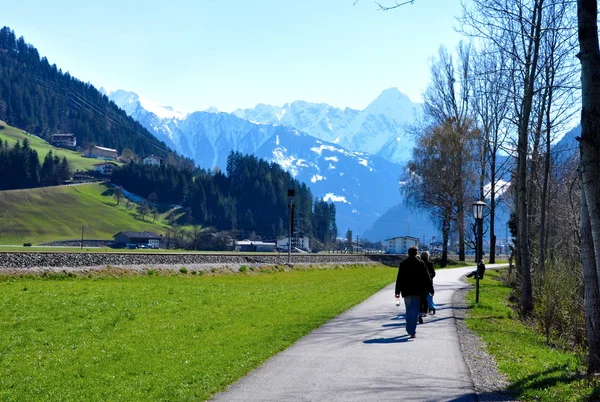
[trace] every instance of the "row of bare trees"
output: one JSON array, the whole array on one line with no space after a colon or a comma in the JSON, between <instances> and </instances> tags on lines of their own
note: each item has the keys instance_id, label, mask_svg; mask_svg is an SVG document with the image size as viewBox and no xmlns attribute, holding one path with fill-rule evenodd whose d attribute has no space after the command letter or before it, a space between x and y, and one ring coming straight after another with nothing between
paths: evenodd
<instances>
[{"instance_id":1,"label":"row of bare trees","mask_svg":"<svg viewBox=\"0 0 600 402\"><path fill-rule=\"evenodd\" d=\"M600 205L600 54L598 38L596 0L464 0L461 27L470 44L460 44L454 54L442 48L432 65L430 85L424 94L424 120L417 132L417 143L402 189L410 203L427 208L438 223L446 245L451 230L458 234L460 258L464 257L465 244L472 236L469 218L464 209L473 200L486 199L490 207L487 228L491 246L490 262L495 256L495 212L501 201L513 212L517 270L516 281L520 290L520 309L523 317L540 318L548 336L559 326L585 327L586 337L573 336L568 342L588 342L590 374L600 372ZM566 323L577 319L577 313L558 323L556 308L566 300L557 300L555 288L574 283L569 289L573 301L566 311L584 311L578 323ZM558 137L577 122L577 112L581 110L581 133L578 153L554 145ZM510 181L510 191L506 192L505 181ZM510 180L505 179L510 168Z\"/></svg>"}]
</instances>

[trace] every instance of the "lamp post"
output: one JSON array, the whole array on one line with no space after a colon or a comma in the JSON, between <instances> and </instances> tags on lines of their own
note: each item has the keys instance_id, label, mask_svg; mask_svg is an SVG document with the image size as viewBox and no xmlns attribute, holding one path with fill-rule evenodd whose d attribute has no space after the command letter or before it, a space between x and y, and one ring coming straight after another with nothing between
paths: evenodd
<instances>
[{"instance_id":1,"label":"lamp post","mask_svg":"<svg viewBox=\"0 0 600 402\"><path fill-rule=\"evenodd\" d=\"M288 188L287 193L289 200L289 219L288 242L288 255L287 264L290 265L291 263L291 241L293 229L293 213L294 211L293 198L295 195L295 189L289 189Z\"/></svg>"},{"instance_id":2,"label":"lamp post","mask_svg":"<svg viewBox=\"0 0 600 402\"><path fill-rule=\"evenodd\" d=\"M476 270L477 272L475 276L476 278L476 303L480 302L479 301L479 277L478 266L479 262L482 258L483 252L482 254L483 243L482 239L484 210L487 205L482 200L472 203L474 217L476 222L476 241L475 254Z\"/></svg>"}]
</instances>

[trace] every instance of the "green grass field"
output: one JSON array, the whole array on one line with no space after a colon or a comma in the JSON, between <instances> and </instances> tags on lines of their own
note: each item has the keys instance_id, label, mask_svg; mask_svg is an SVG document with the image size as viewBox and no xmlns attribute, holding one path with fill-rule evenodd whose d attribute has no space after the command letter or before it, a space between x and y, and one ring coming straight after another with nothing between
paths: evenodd
<instances>
[{"instance_id":1,"label":"green grass field","mask_svg":"<svg viewBox=\"0 0 600 402\"><path fill-rule=\"evenodd\" d=\"M482 337L487 346L488 351L498 364L499 370L504 373L512 384L511 388L519 401L600 401L600 379L587 379L584 375L586 370L585 357L575 352L551 347L546 344L544 336L535 332L532 328L517 319L518 315L510 306L507 300L510 294L510 289L498 280L500 273L493 271L487 271L484 280L480 282L480 303L475 305L475 291L469 293L470 310L466 322L468 327Z\"/></svg>"},{"instance_id":2,"label":"green grass field","mask_svg":"<svg viewBox=\"0 0 600 402\"><path fill-rule=\"evenodd\" d=\"M81 153L61 148L57 148L51 145L47 142L36 136L27 134L22 130L9 126L1 120L0 125L6 127L0 131L0 139L4 142L8 141L8 142L12 147L18 140L22 143L24 139L28 140L31 146L31 148L37 151L39 159L42 163L46 155L51 150L55 156L56 155L62 158L64 156L66 157L73 172L80 170L92 170L94 165L103 161L96 159L81 157Z\"/></svg>"},{"instance_id":3,"label":"green grass field","mask_svg":"<svg viewBox=\"0 0 600 402\"><path fill-rule=\"evenodd\" d=\"M103 239L112 240L112 236L121 231L152 231L162 234L168 226L158 220L154 224L148 216L145 222L134 218L134 208L125 209L125 200L121 200L120 205L116 206L116 200L111 194L107 186L100 184L88 184L75 186L48 187L23 190L0 191L0 244L9 245L21 245L26 242L37 244L59 240L81 239L81 226L84 225L84 239Z\"/></svg>"},{"instance_id":4,"label":"green grass field","mask_svg":"<svg viewBox=\"0 0 600 402\"><path fill-rule=\"evenodd\" d=\"M122 275L79 278L60 276L42 278L4 277L0 282L0 400L111 400L126 401L159 400L172 401L205 400L257 367L268 358L283 350L317 327L373 294L394 280L395 269L361 266L330 269L304 269L291 271L214 275Z\"/></svg>"}]
</instances>

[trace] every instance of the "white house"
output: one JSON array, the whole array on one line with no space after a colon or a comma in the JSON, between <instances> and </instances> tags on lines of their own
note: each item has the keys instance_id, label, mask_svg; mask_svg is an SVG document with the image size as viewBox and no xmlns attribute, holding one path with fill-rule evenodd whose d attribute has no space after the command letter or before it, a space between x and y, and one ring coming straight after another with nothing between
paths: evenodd
<instances>
[{"instance_id":1,"label":"white house","mask_svg":"<svg viewBox=\"0 0 600 402\"><path fill-rule=\"evenodd\" d=\"M297 235L291 238L292 248L296 248L308 251L310 250L309 245L309 237L305 235ZM276 239L277 248L281 250L282 249L287 251L289 242L288 244L289 239L288 236L283 236Z\"/></svg>"},{"instance_id":2,"label":"white house","mask_svg":"<svg viewBox=\"0 0 600 402\"><path fill-rule=\"evenodd\" d=\"M419 246L419 239L414 237L408 236L399 236L401 237L396 237L385 240L385 254L407 254L408 249L412 246Z\"/></svg>"},{"instance_id":3,"label":"white house","mask_svg":"<svg viewBox=\"0 0 600 402\"><path fill-rule=\"evenodd\" d=\"M142 159L142 162L144 165L159 166L161 165L162 158L159 157L154 155L148 155Z\"/></svg>"},{"instance_id":4,"label":"white house","mask_svg":"<svg viewBox=\"0 0 600 402\"><path fill-rule=\"evenodd\" d=\"M112 162L103 162L105 163L101 163L95 164L93 166L93 170L100 173L104 175L110 175L118 165L116 163Z\"/></svg>"}]
</instances>

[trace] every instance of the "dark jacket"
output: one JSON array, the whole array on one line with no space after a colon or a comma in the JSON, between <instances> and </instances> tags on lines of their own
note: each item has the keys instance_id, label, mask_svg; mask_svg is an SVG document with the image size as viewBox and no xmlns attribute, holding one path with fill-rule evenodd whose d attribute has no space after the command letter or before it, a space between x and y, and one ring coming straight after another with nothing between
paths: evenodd
<instances>
[{"instance_id":1,"label":"dark jacket","mask_svg":"<svg viewBox=\"0 0 600 402\"><path fill-rule=\"evenodd\" d=\"M482 262L480 262L477 266L477 274L480 279L483 279L486 268L484 263Z\"/></svg>"},{"instance_id":2,"label":"dark jacket","mask_svg":"<svg viewBox=\"0 0 600 402\"><path fill-rule=\"evenodd\" d=\"M419 259L415 257L410 256L401 262L398 271L395 290L395 294L400 294L404 297L416 295L421 295L429 293L433 293L433 285L427 269L423 262Z\"/></svg>"},{"instance_id":3,"label":"dark jacket","mask_svg":"<svg viewBox=\"0 0 600 402\"><path fill-rule=\"evenodd\" d=\"M430 261L424 261L422 262L426 265L430 278L432 279L435 277L436 273L432 262Z\"/></svg>"}]
</instances>

